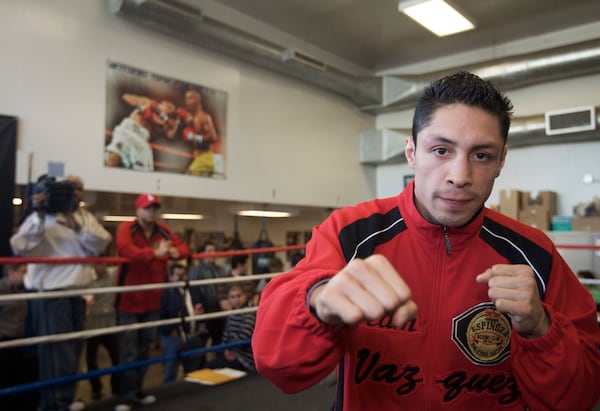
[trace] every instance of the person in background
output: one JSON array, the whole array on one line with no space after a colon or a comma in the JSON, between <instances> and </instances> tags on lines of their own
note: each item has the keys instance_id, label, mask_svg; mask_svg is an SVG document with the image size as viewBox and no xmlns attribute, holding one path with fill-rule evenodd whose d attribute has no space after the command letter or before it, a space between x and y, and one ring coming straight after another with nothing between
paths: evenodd
<instances>
[{"instance_id":1,"label":"person in background","mask_svg":"<svg viewBox=\"0 0 600 411\"><path fill-rule=\"evenodd\" d=\"M256 312L249 312L251 313L234 314L227 317L226 323L222 340L223 345L251 339L256 321ZM227 367L247 371L254 371L255 368L253 355L250 345L246 345L224 350L223 356L210 361L207 365L208 368L222 368ZM252 306L252 304L240 285L234 285L229 288L228 297L232 309L238 309Z\"/></svg>"},{"instance_id":2,"label":"person in background","mask_svg":"<svg viewBox=\"0 0 600 411\"><path fill-rule=\"evenodd\" d=\"M268 272L273 274L280 273L284 272L284 266L283 262L280 258L274 257L269 262ZM260 297L260 293L264 290L265 285L271 280L269 279L262 279L258 282L257 289L257 295L258 297L253 300L254 305L258 305Z\"/></svg>"},{"instance_id":3,"label":"person in background","mask_svg":"<svg viewBox=\"0 0 600 411\"><path fill-rule=\"evenodd\" d=\"M183 319L188 316L202 314L204 310L201 304L193 301L189 289L182 287L176 288L166 288L162 290L160 312L160 319L167 319L176 318ZM159 327L161 351L163 356L175 355L185 348L192 348L193 340L198 338L196 321L165 325ZM174 359L163 362L164 372L163 382L167 383L177 380L178 359ZM181 264L172 264L168 271L168 282L175 282L184 281L186 276L186 267ZM202 367L204 356L193 356L181 359L185 373ZM197 345L204 346L206 336L203 341Z\"/></svg>"},{"instance_id":4,"label":"person in background","mask_svg":"<svg viewBox=\"0 0 600 411\"><path fill-rule=\"evenodd\" d=\"M116 315L114 305L115 301L115 297L114 293L99 293L86 296L88 307L86 322L86 329L95 329L111 327L116 325ZM86 359L87 371L94 371L98 369L98 351L101 345L105 348L109 355L113 366L119 363L117 334L111 333L88 338L86 348ZM118 268L116 265L110 265L104 262L94 264L95 278L89 288L113 287L115 285ZM102 388L102 383L100 377L94 377L89 380L92 390L92 398L96 400L101 399L103 395ZM111 375L110 380L111 391L113 395L117 395L119 387L118 380L120 374L115 374Z\"/></svg>"},{"instance_id":5,"label":"person in background","mask_svg":"<svg viewBox=\"0 0 600 411\"><path fill-rule=\"evenodd\" d=\"M226 276L223 268L217 264L214 257L205 257L189 270L188 275L189 281L222 278ZM201 303L206 313L215 312L220 310L220 303L218 295L218 287L214 283L209 285L193 286L191 290L194 301L197 301ZM204 322L210 336L212 346L220 344L225 322L224 318L215 318L217 319L208 320ZM216 252L216 245L211 241L206 241L198 250L199 253L205 253L210 254Z\"/></svg>"},{"instance_id":6,"label":"person in background","mask_svg":"<svg viewBox=\"0 0 600 411\"><path fill-rule=\"evenodd\" d=\"M123 223L119 226L116 237L116 247L119 256L128 258L130 262L122 264L118 277L118 285L129 286L164 282L168 260L183 260L188 258L190 253L188 246L163 223L158 222L160 203L158 197L152 194L140 194L135 201L137 220ZM117 325L127 325L159 320L161 290L152 290L118 293L116 298L117 318ZM114 411L129 411L136 405L149 405L157 401L154 395L144 393L142 389L147 366L130 369L119 375L119 399ZM157 337L157 327L149 327L119 333L119 364L123 365L149 359L150 347Z\"/></svg>"},{"instance_id":7,"label":"person in background","mask_svg":"<svg viewBox=\"0 0 600 411\"><path fill-rule=\"evenodd\" d=\"M112 240L111 234L97 221L96 217L80 205L83 199L84 187L82 180L76 176L68 176L64 181L72 185L73 195L56 196L61 201L55 201L47 188L53 185L46 176L42 176L35 187L46 187L46 189L35 189L32 200L36 211L28 216L10 240L13 251L16 255L28 257L95 257L101 254ZM85 302L81 296L33 299L30 306L36 335L52 335L84 330ZM26 289L37 292L54 291L69 289L84 289L93 281L93 268L88 264L29 264L24 280ZM53 343L43 343L38 345L39 371L39 379L46 380L77 374L83 342L80 338ZM82 410L86 405L74 399L76 383L70 382L49 388L42 389L40 393L40 411L53 410Z\"/></svg>"},{"instance_id":8,"label":"person in background","mask_svg":"<svg viewBox=\"0 0 600 411\"><path fill-rule=\"evenodd\" d=\"M26 325L28 308L26 300L14 300L10 301L0 301L0 342L26 337ZM0 388L12 387L26 382L26 377L23 373L24 354L23 347L11 347L7 348L0 348L0 362L2 369L0 373ZM27 264L8 264L3 267L2 276L0 280L0 295L8 295L24 292L23 280L27 269ZM23 396L0 397L0 410L23 409Z\"/></svg>"},{"instance_id":9,"label":"person in background","mask_svg":"<svg viewBox=\"0 0 600 411\"><path fill-rule=\"evenodd\" d=\"M221 310L228 310L232 309L231 300L228 295L230 287L234 284L240 286L244 292L244 294L250 298L250 302L254 305L258 304L259 295L257 291L257 281L239 281L241 282L231 283L229 282L217 284L217 291ZM248 255L244 254L245 255L234 255L231 259L231 268L228 275L225 277L240 277L248 275Z\"/></svg>"},{"instance_id":10,"label":"person in background","mask_svg":"<svg viewBox=\"0 0 600 411\"><path fill-rule=\"evenodd\" d=\"M398 196L368 201L335 211L314 229L304 257L290 272L272 279L262 293L252 345L258 371L287 393L296 392L318 383L337 366L338 386L334 409L342 411L407 409L458 410L591 410L600 395L600 330L596 322L596 305L545 233L484 206L505 163L512 102L490 83L469 72L459 71L431 83L424 91L414 110L412 137L406 138L405 155L415 177Z\"/></svg>"},{"instance_id":11,"label":"person in background","mask_svg":"<svg viewBox=\"0 0 600 411\"><path fill-rule=\"evenodd\" d=\"M296 266L301 259L304 258L304 252L297 252L292 255L290 260L291 266L292 268Z\"/></svg>"}]
</instances>

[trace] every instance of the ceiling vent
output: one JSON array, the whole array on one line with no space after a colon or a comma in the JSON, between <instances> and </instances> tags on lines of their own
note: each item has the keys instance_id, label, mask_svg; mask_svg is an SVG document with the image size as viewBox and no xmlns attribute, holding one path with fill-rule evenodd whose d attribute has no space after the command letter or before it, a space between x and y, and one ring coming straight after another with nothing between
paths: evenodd
<instances>
[{"instance_id":1,"label":"ceiling vent","mask_svg":"<svg viewBox=\"0 0 600 411\"><path fill-rule=\"evenodd\" d=\"M396 160L404 155L405 142L407 135L403 134L387 129L380 130L371 130L360 133L360 162L363 164L370 164L374 165L383 162Z\"/></svg>"},{"instance_id":2,"label":"ceiling vent","mask_svg":"<svg viewBox=\"0 0 600 411\"><path fill-rule=\"evenodd\" d=\"M547 135L552 135L574 133L585 131L596 130L596 120L595 107L591 106L582 107L545 112L545 126Z\"/></svg>"}]
</instances>

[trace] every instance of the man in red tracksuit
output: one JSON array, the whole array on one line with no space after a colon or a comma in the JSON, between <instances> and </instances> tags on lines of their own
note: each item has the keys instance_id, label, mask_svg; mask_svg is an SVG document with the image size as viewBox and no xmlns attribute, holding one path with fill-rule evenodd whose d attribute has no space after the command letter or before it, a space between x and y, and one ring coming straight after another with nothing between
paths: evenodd
<instances>
[{"instance_id":1,"label":"man in red tracksuit","mask_svg":"<svg viewBox=\"0 0 600 411\"><path fill-rule=\"evenodd\" d=\"M483 206L504 164L512 103L489 83L470 73L461 71L430 84L417 104L413 121L413 137L407 139L405 153L409 166L414 169L414 181L397 197L374 200L338 210L314 230L305 257L293 270L271 280L263 292L252 343L257 370L286 392L297 392L316 384L337 367L338 386L334 409L347 411L384 410L591 410L600 395L600 334L593 300L544 233Z\"/></svg>"},{"instance_id":2,"label":"man in red tracksuit","mask_svg":"<svg viewBox=\"0 0 600 411\"><path fill-rule=\"evenodd\" d=\"M119 256L127 258L131 261L122 265L119 274L118 285L136 285L165 282L168 260L186 259L190 254L188 246L165 225L157 221L160 207L159 199L154 194L141 194L136 201L136 220L124 223L119 227L116 238L116 245ZM160 299L162 290L158 290L127 292L116 295L117 323L121 325L160 320ZM156 402L155 396L142 393L143 380L148 367L140 367L123 372L119 377L119 403L115 407L115 411L129 411L137 404L147 405ZM156 339L156 327L127 331L119 334L119 364L125 364L148 359L150 346Z\"/></svg>"}]
</instances>

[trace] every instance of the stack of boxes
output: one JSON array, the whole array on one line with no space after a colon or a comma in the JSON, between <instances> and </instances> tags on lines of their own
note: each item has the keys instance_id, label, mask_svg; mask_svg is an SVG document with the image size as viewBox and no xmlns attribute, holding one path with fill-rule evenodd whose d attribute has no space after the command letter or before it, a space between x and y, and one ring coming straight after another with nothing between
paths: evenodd
<instances>
[{"instance_id":1,"label":"stack of boxes","mask_svg":"<svg viewBox=\"0 0 600 411\"><path fill-rule=\"evenodd\" d=\"M538 228L542 230L550 230L551 224L551 217L555 216L557 212L557 197L555 192L551 191L533 191L529 192L523 192L521 198L521 208L518 219L527 224Z\"/></svg>"},{"instance_id":2,"label":"stack of boxes","mask_svg":"<svg viewBox=\"0 0 600 411\"><path fill-rule=\"evenodd\" d=\"M550 191L536 191L500 190L500 212L527 224L538 228L542 230L550 230L551 226L551 217L557 214L557 199L556 192Z\"/></svg>"},{"instance_id":3,"label":"stack of boxes","mask_svg":"<svg viewBox=\"0 0 600 411\"><path fill-rule=\"evenodd\" d=\"M600 216L579 217L577 216L557 216L557 196L556 192L550 191L538 191L500 190L500 206L499 211L526 224L548 231L585 231L600 232Z\"/></svg>"},{"instance_id":4,"label":"stack of boxes","mask_svg":"<svg viewBox=\"0 0 600 411\"><path fill-rule=\"evenodd\" d=\"M518 214L521 208L521 198L522 192L518 190L500 190L500 206L499 211L508 216L514 219L518 219Z\"/></svg>"},{"instance_id":5,"label":"stack of boxes","mask_svg":"<svg viewBox=\"0 0 600 411\"><path fill-rule=\"evenodd\" d=\"M572 222L572 230L577 231L587 231L600 232L600 216L592 216L588 217L573 217Z\"/></svg>"}]
</instances>

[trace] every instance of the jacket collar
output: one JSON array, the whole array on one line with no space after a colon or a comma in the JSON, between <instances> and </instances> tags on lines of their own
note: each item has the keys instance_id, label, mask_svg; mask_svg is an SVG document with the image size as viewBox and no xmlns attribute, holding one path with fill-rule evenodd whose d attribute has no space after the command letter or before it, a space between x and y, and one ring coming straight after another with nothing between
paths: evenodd
<instances>
[{"instance_id":1,"label":"jacket collar","mask_svg":"<svg viewBox=\"0 0 600 411\"><path fill-rule=\"evenodd\" d=\"M409 230L411 230L422 236L425 241L429 241L433 238L444 235L444 226L437 224L433 224L426 220L417 209L414 199L414 180L398 195L398 204L400 209L401 215L405 218L405 222ZM472 237L478 235L482 228L486 208L482 207L469 223L460 227L447 227L446 231L450 238L453 249L459 246Z\"/></svg>"}]
</instances>

